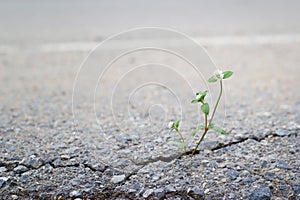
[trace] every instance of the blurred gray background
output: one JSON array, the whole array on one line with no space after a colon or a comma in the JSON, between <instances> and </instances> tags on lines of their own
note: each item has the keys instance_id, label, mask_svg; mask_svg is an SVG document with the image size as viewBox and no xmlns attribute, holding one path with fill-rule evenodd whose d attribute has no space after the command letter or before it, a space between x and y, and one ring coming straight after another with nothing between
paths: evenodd
<instances>
[{"instance_id":1,"label":"blurred gray background","mask_svg":"<svg viewBox=\"0 0 300 200\"><path fill-rule=\"evenodd\" d=\"M76 0L48 1L40 1L36 0L28 1L9 0L11 1L0 1L0 44L31 44L41 42L98 41L118 32L138 27L154 26L171 28L185 33L192 36L251 35L286 34L300 34L300 28L299 24L300 18L300 2L296 0L267 0L263 1L257 0L233 0L223 1L219 0L205 1L182 1L178 0L174 1L170 0L162 1L142 1L138 0L120 1L82 1Z\"/></svg>"}]
</instances>

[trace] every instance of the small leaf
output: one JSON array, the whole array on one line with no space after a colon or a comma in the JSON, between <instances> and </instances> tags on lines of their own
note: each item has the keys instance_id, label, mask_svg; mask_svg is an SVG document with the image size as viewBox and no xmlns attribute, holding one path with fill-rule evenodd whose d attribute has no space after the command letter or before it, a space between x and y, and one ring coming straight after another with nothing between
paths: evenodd
<instances>
[{"instance_id":1,"label":"small leaf","mask_svg":"<svg viewBox=\"0 0 300 200\"><path fill-rule=\"evenodd\" d=\"M213 76L209 78L208 81L208 82L212 82L210 83L215 82L219 79L217 79L216 76Z\"/></svg>"},{"instance_id":2,"label":"small leaf","mask_svg":"<svg viewBox=\"0 0 300 200\"><path fill-rule=\"evenodd\" d=\"M226 134L226 131L219 127L215 126L213 124L209 126L210 128L217 132L222 134Z\"/></svg>"},{"instance_id":3,"label":"small leaf","mask_svg":"<svg viewBox=\"0 0 300 200\"><path fill-rule=\"evenodd\" d=\"M195 99L190 102L193 104L201 102L197 99Z\"/></svg>"},{"instance_id":4,"label":"small leaf","mask_svg":"<svg viewBox=\"0 0 300 200\"><path fill-rule=\"evenodd\" d=\"M201 97L199 99L200 102L204 102L204 100L207 94L207 90L205 91L200 93L201 95Z\"/></svg>"},{"instance_id":5,"label":"small leaf","mask_svg":"<svg viewBox=\"0 0 300 200\"><path fill-rule=\"evenodd\" d=\"M226 79L232 76L233 72L231 71L224 71L223 74L223 79Z\"/></svg>"},{"instance_id":6,"label":"small leaf","mask_svg":"<svg viewBox=\"0 0 300 200\"><path fill-rule=\"evenodd\" d=\"M181 141L181 139L177 138L171 138L166 141L171 142L176 142L180 143Z\"/></svg>"},{"instance_id":7,"label":"small leaf","mask_svg":"<svg viewBox=\"0 0 300 200\"><path fill-rule=\"evenodd\" d=\"M184 149L186 147L186 143L185 142L181 142L180 144L179 142L179 147L180 149Z\"/></svg>"},{"instance_id":8,"label":"small leaf","mask_svg":"<svg viewBox=\"0 0 300 200\"><path fill-rule=\"evenodd\" d=\"M208 103L204 103L201 107L202 112L207 115L209 114L209 107Z\"/></svg>"},{"instance_id":9,"label":"small leaf","mask_svg":"<svg viewBox=\"0 0 300 200\"><path fill-rule=\"evenodd\" d=\"M192 131L192 136L196 136L195 135L199 130L204 129L204 126L203 125L199 125L196 129Z\"/></svg>"},{"instance_id":10,"label":"small leaf","mask_svg":"<svg viewBox=\"0 0 300 200\"><path fill-rule=\"evenodd\" d=\"M176 124L174 125L176 130L178 130L180 122L180 120L178 120L174 123Z\"/></svg>"}]
</instances>

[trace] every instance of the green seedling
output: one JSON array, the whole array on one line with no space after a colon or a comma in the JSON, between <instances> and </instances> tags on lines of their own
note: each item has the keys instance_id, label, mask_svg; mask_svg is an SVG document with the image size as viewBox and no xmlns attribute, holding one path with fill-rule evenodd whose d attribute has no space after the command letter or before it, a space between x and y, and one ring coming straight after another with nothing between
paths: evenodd
<instances>
[{"instance_id":1,"label":"green seedling","mask_svg":"<svg viewBox=\"0 0 300 200\"><path fill-rule=\"evenodd\" d=\"M196 97L195 99L191 101L191 103L196 104L200 104L201 111L203 112L204 116L204 125L198 125L196 129L192 131L192 135L195 136L198 132L202 130L203 132L201 137L198 141L195 148L192 151L192 155L194 155L198 148L201 143L209 130L213 130L217 132L222 134L226 134L226 131L219 127L213 124L213 120L222 95L223 89L223 80L228 78L232 76L233 72L231 71L225 71L217 70L214 74L213 76L208 79L208 82L212 83L219 82L220 86L220 90L218 98L213 108L211 115L210 114L210 108L209 104L205 101L205 98L207 94L207 91L200 91L196 93ZM184 152L186 155L186 147L187 145L184 139L182 134L179 130L180 120L177 120L175 123L171 121L169 125L170 131L174 131L174 130L179 134L180 138L181 139L174 140L179 142L179 146L184 148Z\"/></svg>"},{"instance_id":2,"label":"green seedling","mask_svg":"<svg viewBox=\"0 0 300 200\"><path fill-rule=\"evenodd\" d=\"M179 129L180 121L181 120L177 120L176 122L171 121L168 126L170 130L170 132L175 131L177 132L180 137L181 138L174 138L169 141L174 141L179 143L179 148L184 150L184 154L186 154L186 143L182 134Z\"/></svg>"}]
</instances>

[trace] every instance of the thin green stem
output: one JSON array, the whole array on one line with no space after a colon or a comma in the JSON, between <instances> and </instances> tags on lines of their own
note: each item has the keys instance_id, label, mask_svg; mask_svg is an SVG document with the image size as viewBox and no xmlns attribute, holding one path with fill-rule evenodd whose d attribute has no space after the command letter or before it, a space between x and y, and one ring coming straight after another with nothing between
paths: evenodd
<instances>
[{"instance_id":1,"label":"thin green stem","mask_svg":"<svg viewBox=\"0 0 300 200\"><path fill-rule=\"evenodd\" d=\"M222 95L223 89L223 87L222 80L218 81L220 82L220 92L216 103L214 107L213 112L212 114L208 125L210 125L211 124L215 114L217 108Z\"/></svg>"},{"instance_id":2,"label":"thin green stem","mask_svg":"<svg viewBox=\"0 0 300 200\"><path fill-rule=\"evenodd\" d=\"M182 142L185 143L185 141L181 132L177 129L178 130L176 130L180 137ZM184 155L186 155L186 146L184 146Z\"/></svg>"},{"instance_id":3,"label":"thin green stem","mask_svg":"<svg viewBox=\"0 0 300 200\"><path fill-rule=\"evenodd\" d=\"M203 133L201 138L200 139L197 143L196 147L193 149L192 154L193 156L194 154L198 148L198 147L204 138L208 130L208 118L206 114L205 115L205 122L204 133Z\"/></svg>"},{"instance_id":4,"label":"thin green stem","mask_svg":"<svg viewBox=\"0 0 300 200\"><path fill-rule=\"evenodd\" d=\"M204 131L201 138L200 139L197 143L196 147L193 149L192 154L193 156L194 154L198 148L198 147L203 140L205 136L209 129L210 124L211 124L215 114L217 108L221 98L223 90L222 80L218 81L220 82L220 92L217 100L212 113L211 117L209 121L209 123L207 123L208 119L207 121L207 115L205 115L205 124Z\"/></svg>"}]
</instances>

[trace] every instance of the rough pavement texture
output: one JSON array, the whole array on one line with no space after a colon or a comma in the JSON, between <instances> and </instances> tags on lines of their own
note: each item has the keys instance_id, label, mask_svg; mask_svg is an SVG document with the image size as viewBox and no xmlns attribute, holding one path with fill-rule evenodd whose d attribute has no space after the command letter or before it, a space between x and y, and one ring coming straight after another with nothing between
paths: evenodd
<instances>
[{"instance_id":1,"label":"rough pavement texture","mask_svg":"<svg viewBox=\"0 0 300 200\"><path fill-rule=\"evenodd\" d=\"M300 70L300 61L299 57L300 45L296 44L239 46L207 46L208 50L221 68L234 70L234 76L225 83L226 97L226 118L222 118L224 108L220 108L220 117L215 120L223 125L230 132L226 137L210 131L196 156L183 156L176 145L167 141L170 137L164 125L159 124L162 130L139 129L140 132L131 131L130 127L124 131L114 124L114 119L110 114L110 107L105 104L100 106L101 123L106 129L98 129L94 114L87 112L86 107L92 102L86 102L84 91L76 97L82 104L76 108L83 116L78 116L81 126L77 127L73 124L72 107L72 86L78 67L88 52L61 52L55 53L35 51L1 52L0 59L0 181L0 199L66 199L70 198L91 199L165 199L300 199L300 155L299 151L300 109L300 95L298 86ZM146 98L149 102L153 100L163 101L169 97L160 96L162 91L158 88L156 92L149 92L140 98ZM190 137L190 129L196 126L196 120L186 120L182 131L186 137ZM194 107L188 107L185 112L196 118L200 117ZM160 122L161 114L154 114L153 127ZM120 120L135 120L139 123L148 116L141 115L141 119L124 119L120 114ZM179 90L184 88L180 82L174 82L174 86ZM196 139L191 138L189 149L193 147ZM188 92L187 101L191 101L192 94ZM115 103L115 107L122 109L122 104ZM172 82L168 75L161 73L166 79ZM124 62L133 63L132 59L128 59ZM87 83L87 88L96 86ZM171 118L177 116L175 112ZM120 99L125 102L129 99ZM167 108L172 105L163 105Z\"/></svg>"}]
</instances>

